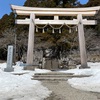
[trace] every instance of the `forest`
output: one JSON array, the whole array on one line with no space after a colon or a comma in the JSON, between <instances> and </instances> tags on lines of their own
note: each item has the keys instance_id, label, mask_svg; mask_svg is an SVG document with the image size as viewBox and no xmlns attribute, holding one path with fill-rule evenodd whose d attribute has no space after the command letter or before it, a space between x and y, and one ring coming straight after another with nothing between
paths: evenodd
<instances>
[{"instance_id":1,"label":"forest","mask_svg":"<svg viewBox=\"0 0 100 100\"><path fill-rule=\"evenodd\" d=\"M0 20L0 59L2 60L6 60L7 53L7 49L8 45L13 45L15 50L16 58L18 60L20 60L22 56L23 55L27 52L27 48L28 36L29 26L27 25L16 25L15 23L15 19L18 18L23 18L19 16L15 16L15 15L12 11L9 15L7 14L4 15ZM64 26L61 29L61 35L58 30L55 30L54 35L52 31L52 30L48 25L43 34L41 29L38 30L38 32L35 32L35 49L41 49L43 50L49 48L53 49L54 51L65 52L65 51L68 53L74 51L74 50L79 51L78 33L77 32L74 28L70 33L70 30ZM33 7L37 7L60 8L72 8L85 7L89 7L100 6L100 0L89 0L87 4L82 4L76 0L26 0L23 6ZM90 18L91 17L85 17L88 19L93 19L97 20L98 24L94 26L84 26L85 35L86 41L86 47L87 51L96 49L100 51L100 11L98 11L96 15L94 17ZM63 16L59 19L73 19L73 17L67 17ZM41 19L44 19L45 17L40 16ZM27 16L23 16L24 19ZM48 17L49 20L52 17ZM58 26L53 26L56 27L60 27ZM39 26L42 27L44 26Z\"/></svg>"}]
</instances>

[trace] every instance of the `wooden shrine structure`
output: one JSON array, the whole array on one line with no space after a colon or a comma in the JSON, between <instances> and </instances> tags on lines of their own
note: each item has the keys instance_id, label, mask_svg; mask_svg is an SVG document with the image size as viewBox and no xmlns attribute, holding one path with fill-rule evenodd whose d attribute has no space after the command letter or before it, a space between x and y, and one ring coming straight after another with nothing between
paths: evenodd
<instances>
[{"instance_id":1,"label":"wooden shrine structure","mask_svg":"<svg viewBox=\"0 0 100 100\"><path fill-rule=\"evenodd\" d=\"M96 25L97 23L97 21L95 20L88 20L83 18L84 16L88 17L86 16L94 16L98 11L99 9L100 11L100 6L94 7L78 8L43 8L31 7L27 7L21 6L11 5L11 8L15 14L22 16L23 15L28 16L28 18L22 19L16 19L15 22L17 24L25 24L29 25L29 31L28 42L27 59L27 65L32 65L33 63L33 59L34 53L33 55L34 45L34 37L35 29L35 25L48 25L46 24L55 25L64 25L62 24L71 25L76 25L78 29L79 44L80 50L81 63L81 67L84 68L88 67L87 63L87 59L85 43L84 30L84 25ZM76 16L76 19L70 20L61 20L60 21L59 16ZM36 19L37 16L54 16L54 19L50 20L45 19L45 20Z\"/></svg>"}]
</instances>

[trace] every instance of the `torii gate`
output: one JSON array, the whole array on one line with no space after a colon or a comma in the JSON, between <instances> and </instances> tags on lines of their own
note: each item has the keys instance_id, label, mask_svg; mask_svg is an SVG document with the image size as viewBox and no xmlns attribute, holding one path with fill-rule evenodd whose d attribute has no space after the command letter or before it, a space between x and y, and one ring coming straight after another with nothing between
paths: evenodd
<instances>
[{"instance_id":1,"label":"torii gate","mask_svg":"<svg viewBox=\"0 0 100 100\"><path fill-rule=\"evenodd\" d=\"M78 8L43 8L29 7L25 7L21 6L11 5L11 8L15 14L19 15L23 15L31 17L28 19L19 19L15 20L15 23L18 24L28 24L29 26L29 33L28 42L27 59L27 63L28 65L32 65L33 63L33 59L34 41L35 25L44 25L50 23L48 24L55 25L61 25L65 23L65 24L70 25L77 25L78 27L79 44L80 49L81 65L82 68L86 68L88 67L87 64L87 59L85 43L84 30L84 25L96 25L97 23L97 21L95 20L90 20L84 19L81 17L86 16L93 16L98 12L96 11L100 10L100 6L94 7ZM41 20L34 18L37 16L54 16L54 19L52 20ZM77 19L69 20L59 20L59 16L77 16Z\"/></svg>"}]
</instances>

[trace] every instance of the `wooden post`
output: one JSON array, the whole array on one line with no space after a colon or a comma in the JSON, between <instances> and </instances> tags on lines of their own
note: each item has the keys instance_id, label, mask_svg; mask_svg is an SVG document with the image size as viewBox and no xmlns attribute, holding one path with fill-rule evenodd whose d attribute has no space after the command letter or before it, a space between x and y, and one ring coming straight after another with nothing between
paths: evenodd
<instances>
[{"instance_id":1,"label":"wooden post","mask_svg":"<svg viewBox=\"0 0 100 100\"><path fill-rule=\"evenodd\" d=\"M27 58L27 65L32 66L33 64L33 57L34 43L34 38L35 26L35 22L34 24L35 17L34 13L32 13L30 14L30 18L29 31L28 41L28 45Z\"/></svg>"},{"instance_id":2,"label":"wooden post","mask_svg":"<svg viewBox=\"0 0 100 100\"><path fill-rule=\"evenodd\" d=\"M57 15L55 15L54 18L54 20L59 20L59 16Z\"/></svg>"},{"instance_id":3,"label":"wooden post","mask_svg":"<svg viewBox=\"0 0 100 100\"><path fill-rule=\"evenodd\" d=\"M84 32L84 28L82 20L82 14L78 14L77 18L79 22L78 24L78 28L79 42L80 51L81 63L81 68L87 68L87 57L86 53L85 40Z\"/></svg>"}]
</instances>

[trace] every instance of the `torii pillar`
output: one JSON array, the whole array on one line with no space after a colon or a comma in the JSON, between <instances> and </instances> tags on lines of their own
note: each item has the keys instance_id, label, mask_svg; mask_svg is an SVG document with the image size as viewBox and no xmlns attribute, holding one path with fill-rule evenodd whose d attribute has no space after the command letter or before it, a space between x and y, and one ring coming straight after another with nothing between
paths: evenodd
<instances>
[{"instance_id":1,"label":"torii pillar","mask_svg":"<svg viewBox=\"0 0 100 100\"><path fill-rule=\"evenodd\" d=\"M33 13L30 14L30 19L29 30L28 43L27 57L27 63L26 61L27 65L25 68L26 69L30 70L34 70L33 63L33 58L34 44L34 40L35 26L35 14Z\"/></svg>"},{"instance_id":2,"label":"torii pillar","mask_svg":"<svg viewBox=\"0 0 100 100\"><path fill-rule=\"evenodd\" d=\"M78 21L79 21L78 25L78 29L79 43L80 51L81 63L81 67L79 68L88 68L87 63L87 59L86 50L85 39L84 32L84 28L82 20L82 14L78 14L77 17Z\"/></svg>"}]
</instances>

